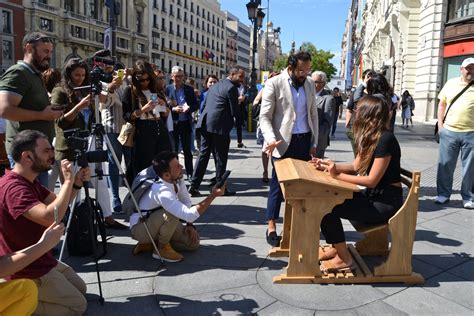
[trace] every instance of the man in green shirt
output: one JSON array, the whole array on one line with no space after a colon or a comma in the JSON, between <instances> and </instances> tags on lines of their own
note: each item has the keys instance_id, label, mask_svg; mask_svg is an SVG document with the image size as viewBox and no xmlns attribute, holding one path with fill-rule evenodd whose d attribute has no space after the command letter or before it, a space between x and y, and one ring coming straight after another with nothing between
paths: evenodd
<instances>
[{"instance_id":1,"label":"man in green shirt","mask_svg":"<svg viewBox=\"0 0 474 316\"><path fill-rule=\"evenodd\" d=\"M5 72L0 80L0 117L7 119L6 128L6 139L5 146L12 168L14 163L11 157L11 142L14 136L21 131L29 129L43 132L51 143L55 135L54 128L54 121L62 115L62 110L56 110L50 104L46 88L43 83L41 73L50 68L50 63L53 51L53 44L51 38L44 34L39 32L28 32L23 39L24 59L11 67ZM47 187L47 173L42 173L39 177L40 182Z\"/></svg>"}]
</instances>

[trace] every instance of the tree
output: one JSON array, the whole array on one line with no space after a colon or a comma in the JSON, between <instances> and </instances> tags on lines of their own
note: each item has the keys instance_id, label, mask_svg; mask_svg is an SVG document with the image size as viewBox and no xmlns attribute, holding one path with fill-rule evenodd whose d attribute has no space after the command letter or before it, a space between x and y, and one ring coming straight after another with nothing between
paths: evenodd
<instances>
[{"instance_id":1,"label":"tree","mask_svg":"<svg viewBox=\"0 0 474 316\"><path fill-rule=\"evenodd\" d=\"M321 49L317 49L315 45L309 42L303 42L300 48L301 51L305 51L310 53L312 59L311 68L312 72L316 70L322 71L326 73L329 81L334 74L336 74L336 69L334 65L329 61L335 56L330 51L326 51ZM287 64L288 54L283 54L275 60L273 70L276 71L280 71L286 68Z\"/></svg>"}]
</instances>

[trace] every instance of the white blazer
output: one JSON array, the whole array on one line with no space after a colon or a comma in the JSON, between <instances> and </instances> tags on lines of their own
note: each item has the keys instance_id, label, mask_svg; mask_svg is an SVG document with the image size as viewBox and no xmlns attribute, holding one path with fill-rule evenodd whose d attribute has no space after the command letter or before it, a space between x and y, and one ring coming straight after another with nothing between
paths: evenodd
<instances>
[{"instance_id":1,"label":"white blazer","mask_svg":"<svg viewBox=\"0 0 474 316\"><path fill-rule=\"evenodd\" d=\"M288 69L285 69L281 74L266 81L263 93L259 119L260 127L266 143L270 143L276 140L282 140L282 142L277 146L273 152L273 157L280 158L284 155L288 148L292 137L292 132L296 119L295 107L289 81ZM315 91L314 82L309 76L304 83L304 89L306 98L308 117L308 124L312 132L311 142L313 147L317 147L318 137L318 113L315 98Z\"/></svg>"}]
</instances>

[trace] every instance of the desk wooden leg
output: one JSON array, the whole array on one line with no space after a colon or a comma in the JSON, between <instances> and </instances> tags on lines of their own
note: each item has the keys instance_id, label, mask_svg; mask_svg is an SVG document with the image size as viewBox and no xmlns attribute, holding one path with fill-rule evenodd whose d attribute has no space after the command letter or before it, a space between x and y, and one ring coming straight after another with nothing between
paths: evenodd
<instances>
[{"instance_id":1,"label":"desk wooden leg","mask_svg":"<svg viewBox=\"0 0 474 316\"><path fill-rule=\"evenodd\" d=\"M274 283L316 283L321 277L321 272L319 266L318 251L320 239L319 236L321 220L336 205L343 202L334 199L330 200L318 199L307 199L303 200L291 200L292 210L292 227L299 227L290 231L290 248L289 261L286 273L273 278Z\"/></svg>"},{"instance_id":2,"label":"desk wooden leg","mask_svg":"<svg viewBox=\"0 0 474 316\"><path fill-rule=\"evenodd\" d=\"M269 255L271 257L288 257L289 255L290 242L291 224L292 212L292 208L289 202L285 200L285 211L283 223L282 238L280 243L280 247L275 247L270 250Z\"/></svg>"}]
</instances>

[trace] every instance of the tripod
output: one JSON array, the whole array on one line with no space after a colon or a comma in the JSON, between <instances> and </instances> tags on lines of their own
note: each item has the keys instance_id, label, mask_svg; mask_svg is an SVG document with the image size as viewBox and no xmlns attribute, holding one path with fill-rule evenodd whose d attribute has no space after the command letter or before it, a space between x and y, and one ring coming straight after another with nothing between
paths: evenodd
<instances>
[{"instance_id":1,"label":"tripod","mask_svg":"<svg viewBox=\"0 0 474 316\"><path fill-rule=\"evenodd\" d=\"M96 150L98 149L102 150L104 140L119 171L119 174L124 181L126 187L130 194L133 204L138 212L142 222L144 223L145 230L154 248L155 251L161 262L159 269L165 265L161 257L157 246L145 221L145 217L139 209L138 203L135 198L129 183L128 182L125 173L122 168L119 160L115 152L108 136L105 132L103 125L101 124L99 108L97 105L99 104L99 97L96 89L94 90L91 85L91 89L95 95L94 99L96 124L94 122L91 136L91 140L88 146L88 153L91 149L94 141L94 146ZM90 220L91 224L90 230L90 236L93 243L93 254L95 261L99 287L100 297L99 301L103 304L104 301L102 293L98 263L97 246L97 235L92 233L96 230L94 230L94 224L97 220L97 212L94 212L94 218ZM61 262L68 234L75 208L76 203L76 199L74 199L71 209L66 228L66 232L59 259ZM97 176L95 179L96 200L98 200L98 180L103 177L103 173L100 161L96 165L95 172ZM88 187L84 184L86 199L90 202ZM86 87L79 87L75 89L81 89ZM92 210L94 205L89 205Z\"/></svg>"}]
</instances>

